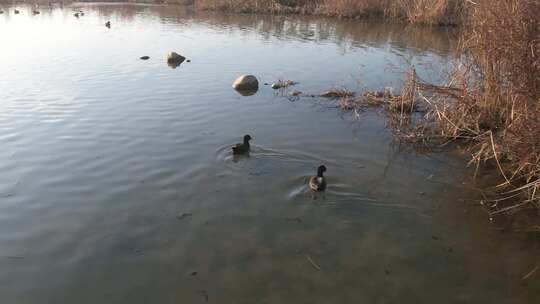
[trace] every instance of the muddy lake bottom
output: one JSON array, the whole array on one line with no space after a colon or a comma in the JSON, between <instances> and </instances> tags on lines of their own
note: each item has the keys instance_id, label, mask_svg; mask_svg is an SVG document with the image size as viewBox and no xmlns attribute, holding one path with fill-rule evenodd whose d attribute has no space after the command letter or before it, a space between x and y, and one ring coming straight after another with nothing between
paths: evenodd
<instances>
[{"instance_id":1,"label":"muddy lake bottom","mask_svg":"<svg viewBox=\"0 0 540 304\"><path fill-rule=\"evenodd\" d=\"M189 11L173 5L87 4L40 6L40 15L32 15L30 5L0 6L5 11L0 18L0 303L486 303L536 303L540 301L540 272L522 279L540 263L538 241L528 234L505 232L478 206L478 196L461 152L421 154L396 144L382 114L377 109L363 111L358 117L342 111L323 98L288 98L288 92L261 86L256 94L243 97L230 87L239 74L256 74L261 83L289 79L300 82L290 89L315 94L337 86L359 91L400 87L402 72L412 63L423 78L436 83L452 64L451 50L456 38L450 29L420 27L308 17L213 14ZM325 194L312 194L306 183L319 164L326 164L329 187ZM251 156L234 158L229 148L246 134L253 135ZM191 60L171 69L164 60L169 51L176 51ZM81 9L85 14L77 19L73 14Z\"/></svg>"}]
</instances>

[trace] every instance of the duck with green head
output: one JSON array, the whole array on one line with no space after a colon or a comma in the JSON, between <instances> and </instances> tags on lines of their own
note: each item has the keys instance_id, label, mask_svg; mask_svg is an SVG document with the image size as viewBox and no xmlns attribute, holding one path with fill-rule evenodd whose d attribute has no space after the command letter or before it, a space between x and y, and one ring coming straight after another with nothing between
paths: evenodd
<instances>
[{"instance_id":1,"label":"duck with green head","mask_svg":"<svg viewBox=\"0 0 540 304\"><path fill-rule=\"evenodd\" d=\"M249 141L253 138L249 135L245 135L243 139L243 143L239 143L232 147L233 154L236 155L241 155L248 154L250 150L250 145Z\"/></svg>"},{"instance_id":2,"label":"duck with green head","mask_svg":"<svg viewBox=\"0 0 540 304\"><path fill-rule=\"evenodd\" d=\"M324 173L328 169L323 165L322 165L318 167L316 176L312 176L309 181L309 186L311 190L316 191L323 191L326 189L327 183L325 176L324 178Z\"/></svg>"}]
</instances>

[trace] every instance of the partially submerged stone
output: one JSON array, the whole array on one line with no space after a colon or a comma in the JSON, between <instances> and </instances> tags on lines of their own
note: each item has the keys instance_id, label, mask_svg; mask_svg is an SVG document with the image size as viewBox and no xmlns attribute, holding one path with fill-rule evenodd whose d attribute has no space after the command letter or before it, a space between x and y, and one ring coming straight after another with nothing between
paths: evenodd
<instances>
[{"instance_id":1,"label":"partially submerged stone","mask_svg":"<svg viewBox=\"0 0 540 304\"><path fill-rule=\"evenodd\" d=\"M169 52L167 56L167 62L170 63L182 63L186 58L183 56L175 52Z\"/></svg>"},{"instance_id":2,"label":"partially submerged stone","mask_svg":"<svg viewBox=\"0 0 540 304\"><path fill-rule=\"evenodd\" d=\"M167 62L168 66L174 69L175 68L181 65L186 59L185 57L175 52L169 52L167 56Z\"/></svg>"},{"instance_id":3,"label":"partially submerged stone","mask_svg":"<svg viewBox=\"0 0 540 304\"><path fill-rule=\"evenodd\" d=\"M247 97L247 96L251 96L256 94L258 90L236 90L236 91L239 95Z\"/></svg>"},{"instance_id":4,"label":"partially submerged stone","mask_svg":"<svg viewBox=\"0 0 540 304\"><path fill-rule=\"evenodd\" d=\"M255 76L251 75L243 75L241 76L235 80L232 86L235 90L242 91L257 91L259 86L259 84L258 80Z\"/></svg>"}]
</instances>

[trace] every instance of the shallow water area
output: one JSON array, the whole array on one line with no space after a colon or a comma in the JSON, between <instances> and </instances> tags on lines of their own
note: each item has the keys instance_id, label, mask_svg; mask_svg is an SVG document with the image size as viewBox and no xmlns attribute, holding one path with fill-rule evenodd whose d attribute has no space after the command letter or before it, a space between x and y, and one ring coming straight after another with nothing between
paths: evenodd
<instances>
[{"instance_id":1,"label":"shallow water area","mask_svg":"<svg viewBox=\"0 0 540 304\"><path fill-rule=\"evenodd\" d=\"M535 303L540 301L540 273L521 279L539 264L538 241L523 233L509 233L490 223L480 207L461 154L420 154L394 143L383 114L373 108L357 116L340 111L327 99L302 96L290 99L292 89L315 95L333 87L345 87L358 92L367 89L399 88L402 72L413 63L422 78L440 82L439 72L451 68L453 36L450 30L310 17L236 15L195 12L174 5L90 4L39 6L40 15L32 15L29 5L0 5L0 49L0 303L490 303ZM244 97L230 87L240 74L256 74L262 84L256 94ZM319 164L326 164L329 189L323 194L312 194L306 183ZM253 136L250 156L233 157L230 148L246 134ZM192 60L173 68L166 64L166 54L173 50ZM287 78L299 82L287 90L274 90L264 84ZM85 16L72 16L81 9Z\"/></svg>"}]
</instances>

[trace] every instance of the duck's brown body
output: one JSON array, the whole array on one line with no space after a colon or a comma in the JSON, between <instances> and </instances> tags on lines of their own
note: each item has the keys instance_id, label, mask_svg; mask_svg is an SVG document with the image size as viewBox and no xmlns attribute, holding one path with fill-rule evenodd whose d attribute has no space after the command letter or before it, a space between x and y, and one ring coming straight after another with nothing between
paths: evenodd
<instances>
[{"instance_id":1,"label":"duck's brown body","mask_svg":"<svg viewBox=\"0 0 540 304\"><path fill-rule=\"evenodd\" d=\"M327 184L326 179L323 174L326 170L326 166L322 165L318 167L318 169L317 176L314 176L310 178L309 182L309 186L311 190L316 191L324 191L326 188Z\"/></svg>"},{"instance_id":2,"label":"duck's brown body","mask_svg":"<svg viewBox=\"0 0 540 304\"><path fill-rule=\"evenodd\" d=\"M248 154L250 150L250 145L249 141L252 139L250 135L245 135L244 138L243 143L239 143L232 147L233 154L236 155L241 155Z\"/></svg>"}]
</instances>

